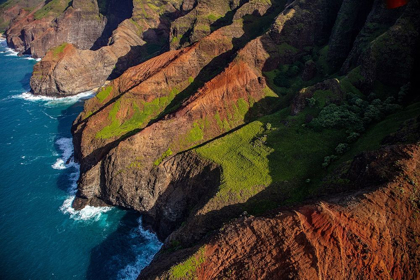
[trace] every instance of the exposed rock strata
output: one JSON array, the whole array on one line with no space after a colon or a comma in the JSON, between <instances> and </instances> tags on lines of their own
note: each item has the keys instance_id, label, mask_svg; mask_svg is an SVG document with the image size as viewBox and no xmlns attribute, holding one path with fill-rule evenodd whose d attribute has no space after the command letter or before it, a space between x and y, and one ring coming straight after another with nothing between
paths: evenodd
<instances>
[{"instance_id":1,"label":"exposed rock strata","mask_svg":"<svg viewBox=\"0 0 420 280\"><path fill-rule=\"evenodd\" d=\"M72 51L63 52L60 56L54 55L54 49L49 52L40 62L35 65L33 75L31 78L31 87L34 93L55 96L66 96L90 90L103 84L109 77L118 62L120 62L121 67L125 69L125 64L129 62L132 58L130 54L132 47L144 44L146 43L137 35L138 29L136 25L129 20L125 20L114 33L113 37L115 41L112 45L104 47L96 51L79 49L72 45Z\"/></svg>"},{"instance_id":2,"label":"exposed rock strata","mask_svg":"<svg viewBox=\"0 0 420 280\"><path fill-rule=\"evenodd\" d=\"M135 105L142 111L142 105L162 97L167 97L174 88L182 92L187 88L190 77L194 80L205 65L213 58L228 51L232 48L229 38L233 34L235 25L228 26L220 29L189 49L167 53L131 69L119 79L112 83L113 90L104 101L100 102L96 99L87 103L86 110L75 124L76 138L75 142L82 165L82 176L80 182L79 197L85 199L100 198L110 203L146 212L153 208L155 202L166 187L162 185L155 190L154 164L168 149L174 154L222 134L224 130L219 127L214 119L216 112L222 120L232 113L232 107L239 99L259 101L266 96L265 79L262 74L262 69L276 66L280 63L289 63L299 56L295 51L291 52L275 49L280 45L287 44L299 51L325 39L326 34L332 30L333 24L330 20L339 10L329 10L328 2L318 1L314 3L296 3L292 5L276 19L272 29L265 35L246 44L238 53L235 60L226 66L225 70L205 84L174 113L148 126L148 121L164 110L165 106L160 108L135 127L139 132L132 136L130 128L120 133L126 133L103 138L101 131L112 126L113 120L109 117L117 101L122 110L117 112L116 118L120 126L130 122L135 114ZM210 123L203 129L203 135L191 142L186 140L194 127L201 125L204 120ZM204 47L210 42L220 42L217 49ZM239 116L234 126L242 124L244 116ZM303 26L297 33L296 25ZM323 17L322 12L331 13ZM142 167L130 168L137 164ZM326 18L324 22L318 18ZM311 16L307 17L309 9Z\"/></svg>"},{"instance_id":3,"label":"exposed rock strata","mask_svg":"<svg viewBox=\"0 0 420 280\"><path fill-rule=\"evenodd\" d=\"M306 117L301 115L317 92L325 95L317 102L339 104L344 102L350 88L353 93L368 96L379 83L386 84L394 92L411 80L419 45L420 7L416 0L396 10L387 10L383 1L334 1L330 0L269 2L265 1L208 1L204 2L184 1L159 2L159 6L137 2L133 6L133 17L120 23L106 46L84 51L73 44L66 44L50 50L35 68L31 83L34 92L50 95L69 95L103 85L108 78L120 77L103 86L96 97L86 102L84 111L75 122L73 128L76 158L81 162L81 175L74 207L109 204L137 210L143 214L147 223L151 224L165 244L159 256L143 273L141 278L151 279L171 277L175 268L191 256L199 263L184 276L211 279L335 278L418 278L419 252L415 237L419 235L419 224L410 215L418 211L418 192L415 185L418 175L419 145L399 145L396 141L376 152L368 152L356 157L346 174L339 179L351 184L332 186L337 193L344 190L348 193L289 209L278 209L269 216L241 218L233 222L217 236L212 235L231 219L239 216L243 205L261 194L269 185L255 185L252 191L238 190L217 201L224 174L221 166L199 155L195 148L227 135L249 122L284 107L282 114L294 116L281 124L287 127L298 120L309 124L319 108L314 108ZM280 92L282 75L288 75L289 80L302 80L299 89L279 98L275 92ZM87 9L76 1L62 16L69 15L72 9ZM266 135L249 140L254 144L264 143ZM23 13L19 20L31 22L31 14ZM294 182L281 181L291 189ZM269 133L268 123L260 134ZM41 33L48 26L40 24ZM97 5L92 15L99 14ZM344 77L338 77L339 68ZM96 44L104 39L97 37Z\"/></svg>"},{"instance_id":4,"label":"exposed rock strata","mask_svg":"<svg viewBox=\"0 0 420 280\"><path fill-rule=\"evenodd\" d=\"M44 0L17 0L15 1L6 1L9 3L2 3L0 6L0 31L3 32L6 30L12 20L16 18L23 13L27 14L27 12L35 9L39 9L43 4Z\"/></svg>"},{"instance_id":5,"label":"exposed rock strata","mask_svg":"<svg viewBox=\"0 0 420 280\"><path fill-rule=\"evenodd\" d=\"M169 1L163 1L157 6L140 2L134 2L132 18L122 22L113 33L107 45L96 50L78 50L72 53L68 53L58 60L53 60L49 57L45 57L37 66L37 70L31 79L31 87L34 93L38 94L62 96L71 95L102 86L106 80L117 77L128 68L156 55L165 50L169 33L169 22L181 14L178 3ZM79 81L73 84L74 79Z\"/></svg>"},{"instance_id":6,"label":"exposed rock strata","mask_svg":"<svg viewBox=\"0 0 420 280\"><path fill-rule=\"evenodd\" d=\"M82 174L79 183L79 191L74 206L82 207L87 203L96 205L101 199L107 203L137 210L156 219L158 213L164 223L154 223L161 237L167 236L185 216L185 208L181 207L168 211L161 210L160 198L170 187L174 175L164 168L168 162L176 160L176 154L216 137L246 122L245 115L233 116L241 99L250 110L251 100L256 103L264 99L269 92L263 70L270 70L282 64L291 63L305 54L305 48L327 40L329 35L333 31L334 21L340 7L331 8L328 1L317 1L312 3L298 2L292 4L276 18L270 30L261 36L249 41L244 23L239 21L221 28L189 47L168 52L130 69L118 79L107 85L112 88L104 99L95 98L85 104L85 112L80 115L74 126L76 154L81 163ZM204 220L198 221L198 213L197 219L192 217L187 227L190 231L186 235L185 228L170 238L189 243L193 240L198 240L208 231L221 225ZM316 85L297 97L292 111L296 114L306 105L306 100L316 90L325 89L344 93L337 81L331 80ZM418 8L414 2L406 12L400 12L400 17L392 30L401 30L398 26L407 20L418 26L418 21L413 19L413 12ZM225 64L223 69L200 73L218 57L225 59L233 57L232 61ZM407 30L398 36L408 36L408 48L413 51L418 41L418 33ZM217 73L203 84L194 82L198 76L201 82L207 73ZM382 5L377 3L372 9L370 17L375 17L378 9L382 11ZM229 120L228 127L221 127L216 120L216 115L222 120ZM210 203L203 208L203 213L214 210L216 206ZM378 76L384 68L372 68L372 75ZM181 102L178 95L184 99L179 109L172 101ZM407 67L402 74L409 78L409 71ZM366 70L370 64L363 64ZM399 85L407 80L399 80Z\"/></svg>"},{"instance_id":7,"label":"exposed rock strata","mask_svg":"<svg viewBox=\"0 0 420 280\"><path fill-rule=\"evenodd\" d=\"M30 54L34 57L39 58L43 57L48 50L63 43L71 43L81 49L88 49L92 47L97 39L101 36L107 20L99 13L98 5L96 0L91 0L87 1L72 1L72 5L66 8L62 14L58 16L51 13L47 13L41 19L36 17L38 11L42 10L43 6L30 12L21 12L17 18L12 21L10 26L6 32L7 41L9 45L21 53Z\"/></svg>"},{"instance_id":8,"label":"exposed rock strata","mask_svg":"<svg viewBox=\"0 0 420 280\"><path fill-rule=\"evenodd\" d=\"M387 146L378 151L365 153L355 158L345 177L351 179L354 185L347 187L354 190L351 194L341 195L295 208L281 211L277 214L266 217L248 217L238 218L209 241L197 247L178 251L170 257L163 255L157 258L152 265L145 269L138 279L175 279L170 266L192 256L197 264L192 273L186 274L185 278L206 279L396 279L417 279L420 275L420 266L418 238L420 234L420 224L418 219L420 203L420 192L418 188L420 153L419 144Z\"/></svg>"},{"instance_id":9,"label":"exposed rock strata","mask_svg":"<svg viewBox=\"0 0 420 280\"><path fill-rule=\"evenodd\" d=\"M113 124L108 116L114 107L105 102L106 107L98 109L87 103L86 110L94 110L90 115L86 113L80 117L81 125L76 130L76 143L76 147L81 140L81 147L88 150L78 153L82 158L82 174L78 196L82 199L100 197L109 203L116 204L145 212L150 211L160 194L168 187L160 184L158 190L154 184L157 179L151 179L156 161L169 150L173 153L177 153L222 134L227 130L218 125L215 118L216 113L221 119L227 119L229 115L233 114L239 99L243 100L248 108L250 100L257 102L264 98L268 92L261 70L270 55L264 49L264 44L259 37L250 43L238 53L236 59L229 64L224 71L207 83L185 102L177 111L161 120L145 128L135 135L127 138L117 139L102 139L98 132ZM221 48L224 42L230 42L220 35L227 32L231 35L233 30L238 30L234 24L220 29L204 39L155 75L174 76L174 81L187 81L189 76L195 78L200 68L212 58L229 50ZM162 92L162 88L156 90L158 86L165 86L167 94L176 84L170 85L162 84L162 78L152 76L138 84L138 88L148 103L157 98L146 94L149 90ZM133 95L136 91L136 84L128 88L127 94L118 82L114 82L113 91L106 100L114 99L130 111L129 101L133 104ZM135 112L123 111L116 114L121 125L130 120ZM145 68L150 64L156 64L160 56L130 70L126 73L140 73L135 70ZM197 139L189 140L189 134L199 125L204 133ZM169 72L177 61L182 61L186 70L175 72ZM244 122L244 115L237 115L231 124L237 126ZM211 41L219 43L217 48L206 48L206 44ZM115 88L124 93L120 98L114 94ZM88 146L82 143L102 143L99 148L95 145ZM197 59L195 55L205 56L209 60ZM253 56L257 47L258 60ZM112 149L105 158L104 155L110 147ZM181 79L175 77L180 74L185 76ZM203 61L202 66L197 65L197 61ZM125 74L118 80L125 81ZM147 189L154 190L139 194ZM312 44L313 37L306 44ZM208 50L214 50L209 57ZM195 65L199 66L197 70L193 69ZM302 48L306 43L300 42ZM115 183L109 185L110 180ZM148 83L154 87L146 86ZM87 121L82 119L87 117Z\"/></svg>"}]
</instances>

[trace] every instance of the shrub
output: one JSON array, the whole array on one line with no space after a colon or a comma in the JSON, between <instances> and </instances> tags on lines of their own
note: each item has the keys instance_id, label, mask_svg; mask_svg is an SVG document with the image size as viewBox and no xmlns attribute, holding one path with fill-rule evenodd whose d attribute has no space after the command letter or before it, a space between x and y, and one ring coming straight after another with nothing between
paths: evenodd
<instances>
[{"instance_id":1,"label":"shrub","mask_svg":"<svg viewBox=\"0 0 420 280\"><path fill-rule=\"evenodd\" d=\"M315 107L317 100L313 97L309 98L306 98L307 103L310 108L311 108Z\"/></svg>"},{"instance_id":2,"label":"shrub","mask_svg":"<svg viewBox=\"0 0 420 280\"><path fill-rule=\"evenodd\" d=\"M294 77L298 75L300 71L300 68L296 65L292 65L294 66L290 67L286 74L289 77Z\"/></svg>"},{"instance_id":3,"label":"shrub","mask_svg":"<svg viewBox=\"0 0 420 280\"><path fill-rule=\"evenodd\" d=\"M338 153L336 154L343 154L348 150L349 146L347 143L341 143L339 144L338 144L336 148L335 147L335 151Z\"/></svg>"},{"instance_id":4,"label":"shrub","mask_svg":"<svg viewBox=\"0 0 420 280\"><path fill-rule=\"evenodd\" d=\"M357 140L360 136L360 134L355 132L349 132L349 137L348 135L347 139L349 142L353 142Z\"/></svg>"},{"instance_id":5,"label":"shrub","mask_svg":"<svg viewBox=\"0 0 420 280\"><path fill-rule=\"evenodd\" d=\"M289 79L285 76L283 75L285 74L279 74L279 75L275 77L273 81L276 86L283 87L290 87L290 83Z\"/></svg>"},{"instance_id":6,"label":"shrub","mask_svg":"<svg viewBox=\"0 0 420 280\"><path fill-rule=\"evenodd\" d=\"M397 104L393 103L394 99L390 97L383 101L379 99L373 99L370 103L351 93L347 94L346 102L340 105L330 104L324 107L319 114L318 117L313 120L312 125L319 128L337 128L339 129L344 128L348 130L350 134L364 131L367 126L373 122L381 120L387 114L391 113L401 107ZM352 135L357 138L356 134Z\"/></svg>"}]
</instances>

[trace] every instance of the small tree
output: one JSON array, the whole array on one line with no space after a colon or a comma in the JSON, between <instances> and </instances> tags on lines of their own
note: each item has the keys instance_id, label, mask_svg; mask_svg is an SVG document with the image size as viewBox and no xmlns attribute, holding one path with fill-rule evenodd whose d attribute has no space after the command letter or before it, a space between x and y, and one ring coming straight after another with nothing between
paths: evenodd
<instances>
[{"instance_id":1,"label":"small tree","mask_svg":"<svg viewBox=\"0 0 420 280\"><path fill-rule=\"evenodd\" d=\"M335 150L337 153L338 154L344 154L348 149L349 148L347 143L340 143L335 149Z\"/></svg>"},{"instance_id":2,"label":"small tree","mask_svg":"<svg viewBox=\"0 0 420 280\"><path fill-rule=\"evenodd\" d=\"M317 100L313 97L309 98L306 98L307 103L310 108L311 108L315 107Z\"/></svg>"}]
</instances>

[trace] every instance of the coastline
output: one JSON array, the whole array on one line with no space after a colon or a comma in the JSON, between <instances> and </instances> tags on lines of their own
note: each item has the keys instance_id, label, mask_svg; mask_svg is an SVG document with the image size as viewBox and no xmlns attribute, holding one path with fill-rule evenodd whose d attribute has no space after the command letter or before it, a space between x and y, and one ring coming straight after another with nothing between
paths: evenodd
<instances>
[{"instance_id":1,"label":"coastline","mask_svg":"<svg viewBox=\"0 0 420 280\"><path fill-rule=\"evenodd\" d=\"M161 245L154 235L144 229L137 215L127 213L115 208L96 208L92 207L79 211L69 208L79 174L78 165L72 161L72 152L73 148L70 131L71 124L83 106L83 99L94 96L92 92L61 98L34 96L28 92L28 78L34 62L4 51L0 56L6 62L2 65L3 81L1 89L4 95L1 100L3 112L9 109L13 116L9 113L2 118L3 150L2 155L15 167L4 172L2 196L9 198L7 204L4 200L1 206L9 209L13 207L14 211L9 213L2 208L3 218L2 223L5 227L5 232L14 238L14 242L8 242L3 239L2 246L5 266L2 275L5 279L28 278L46 279L53 275L59 279L67 279L68 274L75 279L89 279L89 274L116 275L112 278L135 280L140 272L140 268L148 264ZM21 268L17 274L17 267L13 262L13 258L23 259L27 257L27 245L40 257L27 260L26 269ZM51 256L61 262L47 262L41 261ZM97 268L105 262L107 268L114 267L114 270ZM6 45L2 41L1 46L2 51L6 50ZM117 248L123 243L124 251ZM25 205L17 208L13 205ZM73 248L66 253L68 247ZM110 252L109 247L115 248ZM8 165L2 165L6 169ZM81 261L83 265L77 263Z\"/></svg>"}]
</instances>

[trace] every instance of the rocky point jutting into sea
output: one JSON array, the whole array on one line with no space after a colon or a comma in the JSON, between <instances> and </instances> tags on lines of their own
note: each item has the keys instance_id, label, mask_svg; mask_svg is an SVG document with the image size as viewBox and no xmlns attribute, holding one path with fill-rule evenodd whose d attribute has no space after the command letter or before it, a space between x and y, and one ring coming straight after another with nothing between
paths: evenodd
<instances>
[{"instance_id":1,"label":"rocky point jutting into sea","mask_svg":"<svg viewBox=\"0 0 420 280\"><path fill-rule=\"evenodd\" d=\"M5 34L9 45L21 53L43 59L34 66L30 83L33 94L60 97L95 89L98 94L87 101L72 126L75 159L81 164L74 209L82 209L87 206L115 206L138 211L164 244L151 263L140 274L138 279L416 279L420 277L420 191L419 186L420 104L419 96L420 66L420 1L346 0L244 0L168 1L164 0L10 1L0 6L2 13L0 26L7 26Z\"/></svg>"}]
</instances>

